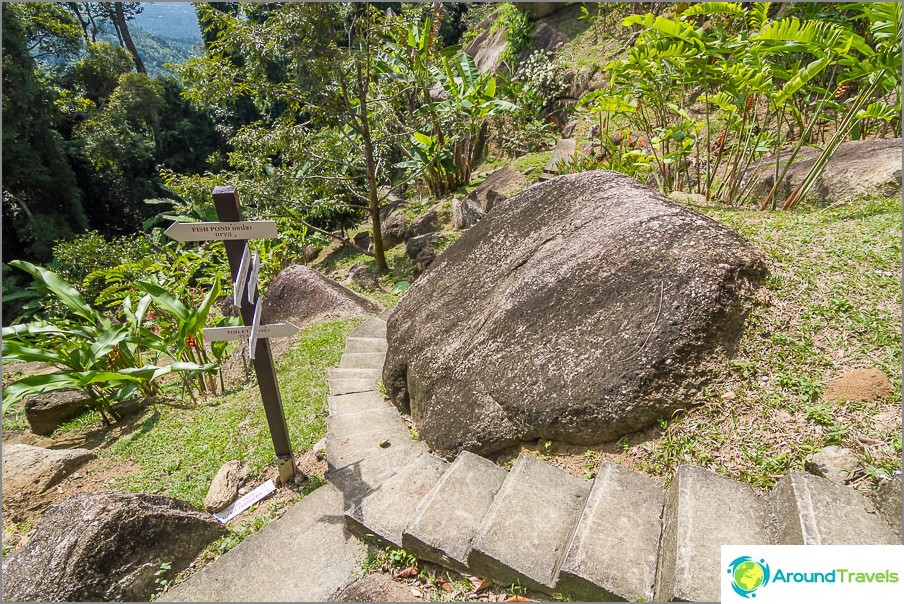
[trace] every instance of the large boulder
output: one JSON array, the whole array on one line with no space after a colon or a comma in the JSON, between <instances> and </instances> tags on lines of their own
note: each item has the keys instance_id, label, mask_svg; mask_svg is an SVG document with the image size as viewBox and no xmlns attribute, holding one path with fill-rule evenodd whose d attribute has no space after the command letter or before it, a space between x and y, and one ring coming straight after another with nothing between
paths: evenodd
<instances>
[{"instance_id":1,"label":"large boulder","mask_svg":"<svg viewBox=\"0 0 904 604\"><path fill-rule=\"evenodd\" d=\"M902 164L902 138L847 141L841 144L827 164L823 172L804 199L820 203L831 203L848 202L862 196L873 195L899 196L901 192ZM817 148L805 147L799 153L776 189L775 197L779 206L802 181L821 153ZM758 201L766 197L775 182L775 157L759 161L757 166L748 171L749 178L753 179L750 196ZM785 151L779 159L784 163L791 155Z\"/></svg>"},{"instance_id":2,"label":"large boulder","mask_svg":"<svg viewBox=\"0 0 904 604\"><path fill-rule=\"evenodd\" d=\"M156 495L104 492L78 494L47 510L29 541L14 553L4 568L3 595L5 601L147 601L159 587L155 579L170 580L187 567L207 544L225 534L225 528L211 516L197 511L186 502Z\"/></svg>"},{"instance_id":3,"label":"large boulder","mask_svg":"<svg viewBox=\"0 0 904 604\"><path fill-rule=\"evenodd\" d=\"M26 419L32 432L44 436L52 434L58 426L77 416L86 409L90 399L84 391L73 389L65 389L44 394L36 395L26 398L24 405Z\"/></svg>"},{"instance_id":4,"label":"large boulder","mask_svg":"<svg viewBox=\"0 0 904 604\"><path fill-rule=\"evenodd\" d=\"M504 27L493 28L492 25L499 15L499 11L495 11L476 27L480 32L476 38L465 49L466 53L472 57L480 73L498 71L503 65L502 60L507 44Z\"/></svg>"},{"instance_id":5,"label":"large boulder","mask_svg":"<svg viewBox=\"0 0 904 604\"><path fill-rule=\"evenodd\" d=\"M530 183L524 175L509 164L492 173L465 198L478 205L485 213L491 211L495 204L516 194L528 187Z\"/></svg>"},{"instance_id":6,"label":"large boulder","mask_svg":"<svg viewBox=\"0 0 904 604\"><path fill-rule=\"evenodd\" d=\"M51 449L23 444L9 444L3 446L2 459L2 468L3 504L17 510L30 505L40 505L41 495L57 484L83 464L94 457L94 453L86 449Z\"/></svg>"},{"instance_id":7,"label":"large boulder","mask_svg":"<svg viewBox=\"0 0 904 604\"><path fill-rule=\"evenodd\" d=\"M378 314L383 308L377 303L357 293L326 277L314 269L299 265L295 265L284 269L272 280L262 301L262 309L261 324L289 321L301 326L324 319L347 316L364 316Z\"/></svg>"},{"instance_id":8,"label":"large boulder","mask_svg":"<svg viewBox=\"0 0 904 604\"><path fill-rule=\"evenodd\" d=\"M382 377L395 406L411 414L423 439L440 454L453 455L464 448L481 454L540 437L585 445L603 442L643 428L693 403L705 382L718 375L737 345L754 290L768 272L759 252L740 235L619 173L598 171L565 176L532 187L501 204L441 254L401 300L388 322L388 351Z\"/></svg>"}]
</instances>

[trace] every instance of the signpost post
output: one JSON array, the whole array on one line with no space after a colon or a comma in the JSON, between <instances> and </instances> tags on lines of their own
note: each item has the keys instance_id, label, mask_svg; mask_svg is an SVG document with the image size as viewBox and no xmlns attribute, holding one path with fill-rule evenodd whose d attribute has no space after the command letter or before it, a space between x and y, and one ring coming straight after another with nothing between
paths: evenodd
<instances>
[{"instance_id":1,"label":"signpost post","mask_svg":"<svg viewBox=\"0 0 904 604\"><path fill-rule=\"evenodd\" d=\"M299 329L290 323L260 325L261 301L257 286L260 263L258 253L251 255L247 241L256 238L276 238L277 232L276 221L242 221L237 189L232 186L218 186L213 189L213 197L219 223L175 223L166 230L166 234L178 241L193 241L218 240L224 242L234 284L234 304L239 307L244 326L211 328L204 330L205 338L212 341L248 339L249 355L253 362L276 455L280 480L285 484L297 474L268 338L292 336Z\"/></svg>"}]
</instances>

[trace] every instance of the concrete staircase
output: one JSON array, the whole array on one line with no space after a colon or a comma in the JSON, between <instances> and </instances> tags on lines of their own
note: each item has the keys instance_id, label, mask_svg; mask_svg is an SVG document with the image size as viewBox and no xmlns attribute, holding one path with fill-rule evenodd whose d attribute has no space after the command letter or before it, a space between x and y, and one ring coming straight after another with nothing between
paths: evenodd
<instances>
[{"instance_id":1,"label":"concrete staircase","mask_svg":"<svg viewBox=\"0 0 904 604\"><path fill-rule=\"evenodd\" d=\"M431 455L423 443L413 440L404 419L376 390L386 352L386 322L373 317L352 333L339 368L331 371L327 441L328 479L344 494L346 526L356 535L372 537L452 569L491 578L505 584L515 582L551 594L566 594L581 601L648 600L718 601L720 584L720 546L724 544L899 544L901 539L901 487L900 476L869 498L852 489L806 473L790 472L765 499L745 485L696 466L680 466L668 490L658 481L605 462L594 481L577 478L528 454L519 456L510 472L474 454L463 452L450 464Z\"/></svg>"}]
</instances>

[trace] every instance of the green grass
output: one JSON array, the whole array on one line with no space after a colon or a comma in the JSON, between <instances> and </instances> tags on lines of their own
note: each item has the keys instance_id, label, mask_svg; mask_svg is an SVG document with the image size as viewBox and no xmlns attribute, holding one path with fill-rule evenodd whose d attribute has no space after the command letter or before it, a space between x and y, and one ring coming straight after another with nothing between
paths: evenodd
<instances>
[{"instance_id":1,"label":"green grass","mask_svg":"<svg viewBox=\"0 0 904 604\"><path fill-rule=\"evenodd\" d=\"M262 478L264 469L274 463L274 452L259 392L254 383L240 390L193 405L158 403L145 412L129 434L122 436L101 452L100 456L113 464L134 463L141 467L138 472L119 479L113 486L118 489L162 494L185 500L200 507L211 480L222 464L234 459L247 464L252 477ZM338 364L348 333L361 319L348 319L315 325L302 331L299 340L276 362L283 404L293 449L298 453L310 449L325 433L326 402L328 391L327 368Z\"/></svg>"},{"instance_id":2,"label":"green grass","mask_svg":"<svg viewBox=\"0 0 904 604\"><path fill-rule=\"evenodd\" d=\"M901 402L901 199L867 199L847 205L824 208L806 207L790 212L759 212L747 209L703 207L695 208L737 231L762 248L772 270L765 287L768 300L754 309L726 378L700 393L698 405L662 424L656 435L627 448L627 456L644 471L668 477L679 463L696 463L762 488L771 487L787 470L802 469L806 456L831 443L848 447L860 456L869 479L901 468L900 416ZM878 366L891 379L895 392L888 400L840 404L824 400L821 395L826 382L855 367ZM861 436L877 444L863 443Z\"/></svg>"}]
</instances>

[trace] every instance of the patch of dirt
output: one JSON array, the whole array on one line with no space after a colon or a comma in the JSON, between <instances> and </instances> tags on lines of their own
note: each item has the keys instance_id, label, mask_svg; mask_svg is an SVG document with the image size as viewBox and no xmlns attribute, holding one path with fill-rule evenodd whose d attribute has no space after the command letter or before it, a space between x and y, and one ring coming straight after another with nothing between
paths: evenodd
<instances>
[{"instance_id":1,"label":"patch of dirt","mask_svg":"<svg viewBox=\"0 0 904 604\"><path fill-rule=\"evenodd\" d=\"M854 370L829 383L824 393L824 397L829 401L840 402L850 401L861 402L881 401L892 395L894 391L890 381L883 371L874 367Z\"/></svg>"}]
</instances>

